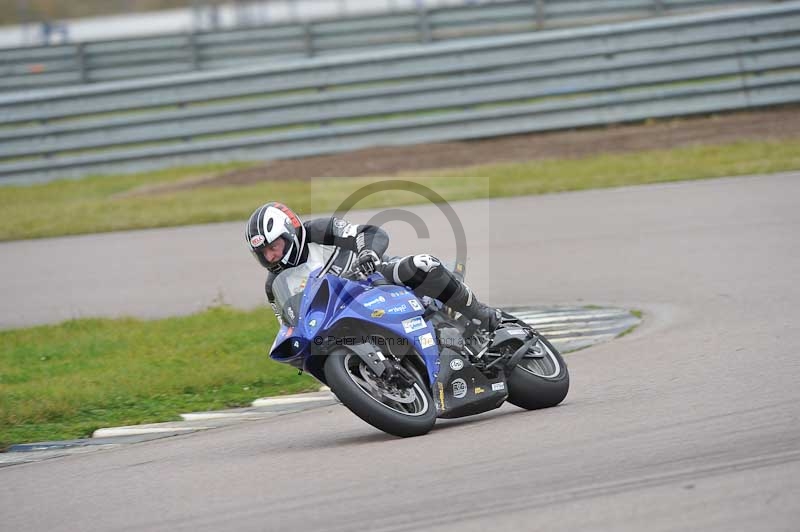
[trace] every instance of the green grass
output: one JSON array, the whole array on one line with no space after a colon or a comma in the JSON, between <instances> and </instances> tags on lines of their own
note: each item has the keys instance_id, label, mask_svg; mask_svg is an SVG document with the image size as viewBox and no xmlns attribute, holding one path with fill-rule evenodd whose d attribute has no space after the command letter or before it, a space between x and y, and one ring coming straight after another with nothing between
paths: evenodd
<instances>
[{"instance_id":1,"label":"green grass","mask_svg":"<svg viewBox=\"0 0 800 532\"><path fill-rule=\"evenodd\" d=\"M617 339L621 338L630 334L640 325L643 318L643 311L636 309L632 309L634 310L630 310L630 314L631 314L640 320L640 322L630 327L616 336Z\"/></svg>"},{"instance_id":2,"label":"green grass","mask_svg":"<svg viewBox=\"0 0 800 532\"><path fill-rule=\"evenodd\" d=\"M332 212L353 190L386 177L321 179L309 181L276 180L245 186L225 186L188 189L155 195L134 195L129 192L149 186L183 181L216 175L236 167L216 165L176 169L132 176L94 177L78 180L67 180L32 186L0 187L0 241L132 229L244 220L257 205L269 199L279 199L301 212ZM668 150L594 156L580 159L550 160L489 165L401 175L432 188L449 201L494 197L504 197L748 174L777 172L800 169L800 139L764 142L742 142L724 145L710 145ZM428 201L410 192L390 191L367 197L358 206L364 208L414 204Z\"/></svg>"},{"instance_id":3,"label":"green grass","mask_svg":"<svg viewBox=\"0 0 800 532\"><path fill-rule=\"evenodd\" d=\"M239 311L224 307L216 307L192 316L151 321L132 319L81 319L55 325L0 332L0 449L15 443L88 437L96 428L174 420L182 413L249 405L255 398L317 389L319 384L309 376L297 376L296 369L267 360L267 351L278 326L270 308L262 308L252 311Z\"/></svg>"}]
</instances>

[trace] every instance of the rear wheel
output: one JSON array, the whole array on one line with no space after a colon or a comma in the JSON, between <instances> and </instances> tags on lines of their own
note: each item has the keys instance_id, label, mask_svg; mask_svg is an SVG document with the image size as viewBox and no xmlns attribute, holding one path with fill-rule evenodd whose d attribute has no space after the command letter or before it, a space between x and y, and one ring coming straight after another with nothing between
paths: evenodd
<instances>
[{"instance_id":1,"label":"rear wheel","mask_svg":"<svg viewBox=\"0 0 800 532\"><path fill-rule=\"evenodd\" d=\"M520 407L531 410L551 407L560 403L567 395L569 388L569 376L566 364L561 355L551 343L543 337L539 336L537 342L521 360L508 377L508 402Z\"/></svg>"},{"instance_id":2,"label":"rear wheel","mask_svg":"<svg viewBox=\"0 0 800 532\"><path fill-rule=\"evenodd\" d=\"M437 412L422 376L406 359L401 364L414 377L414 382L410 385L397 378L389 379L378 377L358 355L346 349L340 349L331 353L326 360L324 370L328 384L333 392L345 406L363 420L384 432L401 437L409 437L427 434L435 424Z\"/></svg>"}]
</instances>

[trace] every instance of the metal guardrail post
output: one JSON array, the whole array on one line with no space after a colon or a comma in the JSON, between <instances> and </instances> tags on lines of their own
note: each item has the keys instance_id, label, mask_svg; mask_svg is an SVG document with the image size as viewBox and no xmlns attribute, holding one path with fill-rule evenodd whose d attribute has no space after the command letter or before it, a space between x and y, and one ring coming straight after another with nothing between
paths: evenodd
<instances>
[{"instance_id":1,"label":"metal guardrail post","mask_svg":"<svg viewBox=\"0 0 800 532\"><path fill-rule=\"evenodd\" d=\"M197 71L200 70L200 64L199 52L196 40L196 35L194 31L187 34L187 41L189 57L190 63L193 71Z\"/></svg>"},{"instance_id":2,"label":"metal guardrail post","mask_svg":"<svg viewBox=\"0 0 800 532\"><path fill-rule=\"evenodd\" d=\"M744 54L739 47L736 54L737 69L743 95L745 99L745 108L749 109L753 107L750 87L748 83L748 77L751 72L746 67ZM758 72L759 76L762 72Z\"/></svg>"},{"instance_id":3,"label":"metal guardrail post","mask_svg":"<svg viewBox=\"0 0 800 532\"><path fill-rule=\"evenodd\" d=\"M86 57L85 43L78 43L76 46L76 60L78 71L78 78L81 84L82 82L84 84L89 82L88 67Z\"/></svg>"},{"instance_id":4,"label":"metal guardrail post","mask_svg":"<svg viewBox=\"0 0 800 532\"><path fill-rule=\"evenodd\" d=\"M430 43L432 40L432 35L430 26L430 22L427 10L424 5L420 5L417 10L418 20L418 25L419 41L422 43Z\"/></svg>"},{"instance_id":5,"label":"metal guardrail post","mask_svg":"<svg viewBox=\"0 0 800 532\"><path fill-rule=\"evenodd\" d=\"M534 0L535 15L536 27L540 30L544 29L545 23L545 4L544 0Z\"/></svg>"},{"instance_id":6,"label":"metal guardrail post","mask_svg":"<svg viewBox=\"0 0 800 532\"><path fill-rule=\"evenodd\" d=\"M305 22L302 26L303 30L304 48L305 46L306 56L310 58L315 56L315 52L313 38L313 29L310 23Z\"/></svg>"}]
</instances>

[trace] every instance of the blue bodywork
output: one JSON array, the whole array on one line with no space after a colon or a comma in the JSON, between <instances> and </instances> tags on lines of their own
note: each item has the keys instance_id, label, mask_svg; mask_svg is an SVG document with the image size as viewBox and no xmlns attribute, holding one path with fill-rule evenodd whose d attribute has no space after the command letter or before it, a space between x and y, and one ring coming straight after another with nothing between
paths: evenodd
<instances>
[{"instance_id":1,"label":"blue bodywork","mask_svg":"<svg viewBox=\"0 0 800 532\"><path fill-rule=\"evenodd\" d=\"M326 382L321 367L321 361L312 357L316 346L336 344L345 340L335 336L337 327L347 320L359 330L358 324L353 324L353 320L364 323L363 329L374 331L376 326L383 330L386 340L411 344L421 356L426 366L429 386L435 381L438 374L439 352L433 327L423 319L424 308L414 294L402 286L386 284L382 274L374 273L364 280L349 280L330 274L317 277L318 270L310 275L301 293L294 296L299 299L293 306L293 325L282 325L270 350L270 357L274 360L294 366L310 373L322 382Z\"/></svg>"}]
</instances>

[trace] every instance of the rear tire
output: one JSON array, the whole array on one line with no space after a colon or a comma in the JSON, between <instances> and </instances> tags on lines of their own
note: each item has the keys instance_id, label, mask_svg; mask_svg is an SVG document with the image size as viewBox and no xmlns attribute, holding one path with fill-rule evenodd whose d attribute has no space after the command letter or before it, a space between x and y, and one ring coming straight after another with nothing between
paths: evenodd
<instances>
[{"instance_id":1,"label":"rear tire","mask_svg":"<svg viewBox=\"0 0 800 532\"><path fill-rule=\"evenodd\" d=\"M346 407L367 423L387 433L401 437L410 437L423 435L430 431L434 425L437 417L437 412L424 380L409 362L402 365L413 374L416 382L409 388L401 389L377 377L356 354L346 349L340 349L331 353L325 362L324 368L326 380L332 391Z\"/></svg>"},{"instance_id":2,"label":"rear tire","mask_svg":"<svg viewBox=\"0 0 800 532\"><path fill-rule=\"evenodd\" d=\"M567 367L562 356L550 342L540 335L539 342L536 347L542 350L544 357L540 359L523 358L518 365L511 373L508 379L508 402L525 409L532 410L553 407L563 401L569 391L569 376Z\"/></svg>"}]
</instances>

